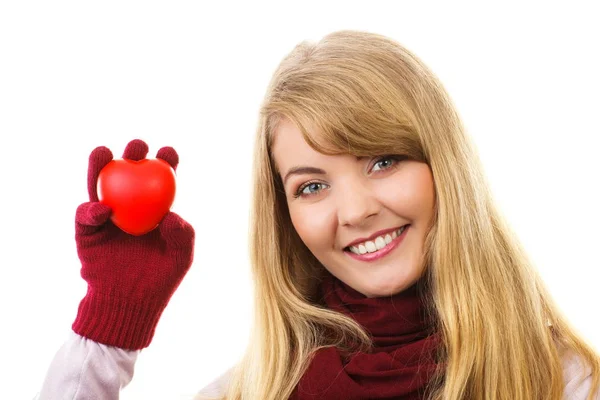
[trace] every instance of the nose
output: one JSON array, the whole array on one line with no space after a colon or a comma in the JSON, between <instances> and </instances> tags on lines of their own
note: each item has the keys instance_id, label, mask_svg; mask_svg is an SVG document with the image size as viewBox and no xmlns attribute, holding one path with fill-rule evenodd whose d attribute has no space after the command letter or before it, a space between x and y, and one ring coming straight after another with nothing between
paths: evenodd
<instances>
[{"instance_id":1,"label":"nose","mask_svg":"<svg viewBox=\"0 0 600 400\"><path fill-rule=\"evenodd\" d=\"M368 222L371 218L380 212L381 205L372 190L368 186L355 182L352 184L345 185L344 190L338 191L336 197L338 224L342 226L361 226Z\"/></svg>"}]
</instances>

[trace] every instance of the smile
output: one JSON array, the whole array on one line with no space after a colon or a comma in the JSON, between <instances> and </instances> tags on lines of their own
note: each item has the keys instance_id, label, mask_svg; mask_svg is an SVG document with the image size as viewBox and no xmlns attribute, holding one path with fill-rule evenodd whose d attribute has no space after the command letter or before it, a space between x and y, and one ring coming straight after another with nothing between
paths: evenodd
<instances>
[{"instance_id":1,"label":"smile","mask_svg":"<svg viewBox=\"0 0 600 400\"><path fill-rule=\"evenodd\" d=\"M372 261L380 258L386 255L400 244L406 235L407 232L410 225L406 225L386 235L382 235L372 240L368 241L352 246L347 247L344 252L353 258L362 261Z\"/></svg>"}]
</instances>

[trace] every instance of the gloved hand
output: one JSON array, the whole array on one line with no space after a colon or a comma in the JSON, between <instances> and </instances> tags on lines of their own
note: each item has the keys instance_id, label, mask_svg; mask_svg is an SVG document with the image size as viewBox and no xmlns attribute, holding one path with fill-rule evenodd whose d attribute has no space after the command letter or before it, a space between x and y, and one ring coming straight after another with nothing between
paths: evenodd
<instances>
[{"instance_id":1,"label":"gloved hand","mask_svg":"<svg viewBox=\"0 0 600 400\"><path fill-rule=\"evenodd\" d=\"M109 148L101 146L93 150L89 157L88 174L88 185L89 201L77 207L75 222L77 252L82 264L81 275L88 285L87 293L80 303L77 316L72 326L74 332L97 342L130 350L145 348L150 344L160 317L168 302L189 269L193 259L195 232L192 226L175 213L169 211L157 228L142 236L135 236L125 233L110 221L111 208L99 202L96 188L99 171L114 158ZM149 147L142 140L132 140L126 148L122 157L133 160L145 159ZM162 147L156 157L166 160L175 170L178 164L178 155L172 147Z\"/></svg>"}]
</instances>

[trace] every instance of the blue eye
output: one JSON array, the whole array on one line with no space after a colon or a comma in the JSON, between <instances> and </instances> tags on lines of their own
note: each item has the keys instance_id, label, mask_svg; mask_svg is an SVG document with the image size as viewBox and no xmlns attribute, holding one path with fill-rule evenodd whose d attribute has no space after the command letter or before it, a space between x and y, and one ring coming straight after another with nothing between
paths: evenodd
<instances>
[{"instance_id":1,"label":"blue eye","mask_svg":"<svg viewBox=\"0 0 600 400\"><path fill-rule=\"evenodd\" d=\"M372 172L377 172L389 169L395 166L402 158L401 156L389 155L381 157L373 164ZM379 165L379 169L375 168Z\"/></svg>"},{"instance_id":2,"label":"blue eye","mask_svg":"<svg viewBox=\"0 0 600 400\"><path fill-rule=\"evenodd\" d=\"M304 197L313 195L317 194L322 190L324 186L328 186L324 184L319 182L307 182L307 183L301 186L294 195L294 197Z\"/></svg>"}]
</instances>

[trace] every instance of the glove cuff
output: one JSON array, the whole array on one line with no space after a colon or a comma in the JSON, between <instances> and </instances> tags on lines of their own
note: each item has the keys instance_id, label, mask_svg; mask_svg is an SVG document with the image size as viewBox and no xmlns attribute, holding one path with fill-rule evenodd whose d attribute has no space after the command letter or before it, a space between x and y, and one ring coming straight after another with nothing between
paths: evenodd
<instances>
[{"instance_id":1,"label":"glove cuff","mask_svg":"<svg viewBox=\"0 0 600 400\"><path fill-rule=\"evenodd\" d=\"M141 300L136 301L121 299L96 292L88 287L88 291L85 297L80 302L77 316L72 326L74 332L82 336L103 344L129 350L137 350L148 347L154 335L156 326L165 307L164 302Z\"/></svg>"}]
</instances>

